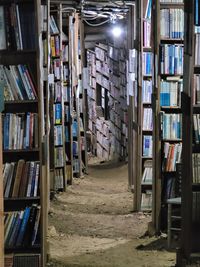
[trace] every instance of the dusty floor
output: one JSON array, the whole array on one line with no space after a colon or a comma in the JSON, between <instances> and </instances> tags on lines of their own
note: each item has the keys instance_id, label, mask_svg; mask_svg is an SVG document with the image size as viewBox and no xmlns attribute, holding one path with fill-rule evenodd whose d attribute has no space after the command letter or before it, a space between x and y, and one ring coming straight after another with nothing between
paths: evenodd
<instances>
[{"instance_id":1,"label":"dusty floor","mask_svg":"<svg viewBox=\"0 0 200 267\"><path fill-rule=\"evenodd\" d=\"M132 213L133 201L133 195L127 189L127 165L118 164L118 166L101 164L103 165L93 165L89 170L89 175L82 179L76 179L73 185L68 188L67 192L57 195L56 200L51 202L51 208L49 218L50 225L49 229L50 259L49 265L55 267L135 267L155 267L174 266L175 260L175 253L170 253L165 250L166 240L157 240L154 238L143 237L147 228L147 224L151 218L149 214L137 213Z\"/></svg>"}]
</instances>

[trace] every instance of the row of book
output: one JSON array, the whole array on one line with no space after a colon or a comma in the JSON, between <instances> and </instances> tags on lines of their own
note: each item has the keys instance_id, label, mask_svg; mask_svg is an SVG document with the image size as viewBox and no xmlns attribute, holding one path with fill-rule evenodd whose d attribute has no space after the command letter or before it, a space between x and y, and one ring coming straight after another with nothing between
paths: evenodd
<instances>
[{"instance_id":1,"label":"row of book","mask_svg":"<svg viewBox=\"0 0 200 267\"><path fill-rule=\"evenodd\" d=\"M146 160L144 163L144 169L142 177L142 184L152 184L153 172L152 165L152 161L150 160Z\"/></svg>"},{"instance_id":2,"label":"row of book","mask_svg":"<svg viewBox=\"0 0 200 267\"><path fill-rule=\"evenodd\" d=\"M181 9L161 9L160 12L160 28L161 40L162 38L179 39L183 39L184 35L184 11Z\"/></svg>"},{"instance_id":3,"label":"row of book","mask_svg":"<svg viewBox=\"0 0 200 267\"><path fill-rule=\"evenodd\" d=\"M152 70L153 54L150 52L143 52L143 65L142 63L143 69L143 75L152 75Z\"/></svg>"},{"instance_id":4,"label":"row of book","mask_svg":"<svg viewBox=\"0 0 200 267\"><path fill-rule=\"evenodd\" d=\"M144 108L143 111L143 130L152 130L153 128L152 113L152 108Z\"/></svg>"},{"instance_id":5,"label":"row of book","mask_svg":"<svg viewBox=\"0 0 200 267\"><path fill-rule=\"evenodd\" d=\"M61 103L57 103L53 105L54 113L54 124L61 124L62 122L62 107Z\"/></svg>"},{"instance_id":6,"label":"row of book","mask_svg":"<svg viewBox=\"0 0 200 267\"><path fill-rule=\"evenodd\" d=\"M63 145L63 126L61 125L58 125L54 126L54 144L55 146L59 146Z\"/></svg>"},{"instance_id":7,"label":"row of book","mask_svg":"<svg viewBox=\"0 0 200 267\"><path fill-rule=\"evenodd\" d=\"M142 193L141 198L141 210L144 211L151 211L152 209L152 190L146 190L145 193Z\"/></svg>"},{"instance_id":8,"label":"row of book","mask_svg":"<svg viewBox=\"0 0 200 267\"><path fill-rule=\"evenodd\" d=\"M54 75L54 80L60 80L61 78L61 72L62 68L61 67L61 63L60 59L53 59L52 61L51 59L50 69L50 73Z\"/></svg>"},{"instance_id":9,"label":"row of book","mask_svg":"<svg viewBox=\"0 0 200 267\"><path fill-rule=\"evenodd\" d=\"M54 57L59 57L60 55L60 40L58 35L54 35L56 36L51 36L50 38L50 42L51 56Z\"/></svg>"},{"instance_id":10,"label":"row of book","mask_svg":"<svg viewBox=\"0 0 200 267\"><path fill-rule=\"evenodd\" d=\"M148 48L151 47L151 22L146 20L143 22L144 31L143 29L143 46Z\"/></svg>"},{"instance_id":11,"label":"row of book","mask_svg":"<svg viewBox=\"0 0 200 267\"><path fill-rule=\"evenodd\" d=\"M180 114L167 114L163 112L161 112L161 125L162 135L162 139L174 140L181 139L182 137L181 124L182 126L182 115Z\"/></svg>"},{"instance_id":12,"label":"row of book","mask_svg":"<svg viewBox=\"0 0 200 267\"><path fill-rule=\"evenodd\" d=\"M55 169L54 172L55 172L54 175L54 183L55 181L54 188L56 190L63 190L64 188L64 175L62 167L61 169Z\"/></svg>"},{"instance_id":13,"label":"row of book","mask_svg":"<svg viewBox=\"0 0 200 267\"><path fill-rule=\"evenodd\" d=\"M198 33L199 34L195 34L195 58L194 56L195 60L195 65L200 65L200 47L199 49L200 45L200 34Z\"/></svg>"},{"instance_id":14,"label":"row of book","mask_svg":"<svg viewBox=\"0 0 200 267\"><path fill-rule=\"evenodd\" d=\"M0 6L0 19L1 23L0 30L1 38L0 45L0 49L9 49L16 50L31 49L35 49L36 40L35 39L35 34L36 30L34 9L34 5L30 3L17 4L13 3L10 5Z\"/></svg>"},{"instance_id":15,"label":"row of book","mask_svg":"<svg viewBox=\"0 0 200 267\"><path fill-rule=\"evenodd\" d=\"M10 113L6 113L4 114L3 115L3 146L4 150L28 149L36 148L38 148L38 114L34 113L18 114Z\"/></svg>"},{"instance_id":16,"label":"row of book","mask_svg":"<svg viewBox=\"0 0 200 267\"><path fill-rule=\"evenodd\" d=\"M169 81L161 80L160 88L160 105L164 107L176 107L181 106L181 93L183 90L183 82L182 80L176 81Z\"/></svg>"},{"instance_id":17,"label":"row of book","mask_svg":"<svg viewBox=\"0 0 200 267\"><path fill-rule=\"evenodd\" d=\"M165 142L164 145L164 155L162 163L162 168L163 172L171 172L176 171L176 164L181 162L182 146L182 144L181 143L171 144L167 142Z\"/></svg>"},{"instance_id":18,"label":"row of book","mask_svg":"<svg viewBox=\"0 0 200 267\"><path fill-rule=\"evenodd\" d=\"M143 135L143 157L152 157L152 152L153 144L152 135Z\"/></svg>"},{"instance_id":19,"label":"row of book","mask_svg":"<svg viewBox=\"0 0 200 267\"><path fill-rule=\"evenodd\" d=\"M55 147L54 150L54 162L55 168L62 168L64 165L64 152L63 147Z\"/></svg>"},{"instance_id":20,"label":"row of book","mask_svg":"<svg viewBox=\"0 0 200 267\"><path fill-rule=\"evenodd\" d=\"M193 174L193 183L200 183L200 153L194 153L192 154L192 158Z\"/></svg>"},{"instance_id":21,"label":"row of book","mask_svg":"<svg viewBox=\"0 0 200 267\"><path fill-rule=\"evenodd\" d=\"M39 162L30 161L24 162L26 161L22 159L17 162L5 163L4 165L3 174L4 196L5 198L30 197L38 197L40 167Z\"/></svg>"},{"instance_id":22,"label":"row of book","mask_svg":"<svg viewBox=\"0 0 200 267\"><path fill-rule=\"evenodd\" d=\"M194 88L193 99L193 103L194 105L198 104L196 105L200 104L200 75L196 74L195 76L194 74Z\"/></svg>"},{"instance_id":23,"label":"row of book","mask_svg":"<svg viewBox=\"0 0 200 267\"><path fill-rule=\"evenodd\" d=\"M194 143L199 144L200 142L200 114L193 114L193 121L194 137Z\"/></svg>"},{"instance_id":24,"label":"row of book","mask_svg":"<svg viewBox=\"0 0 200 267\"><path fill-rule=\"evenodd\" d=\"M142 93L142 102L145 103L151 103L152 91L152 80L143 80Z\"/></svg>"},{"instance_id":25,"label":"row of book","mask_svg":"<svg viewBox=\"0 0 200 267\"><path fill-rule=\"evenodd\" d=\"M4 88L4 97L5 101L24 100L35 100L37 97L36 91L30 71L30 70L27 65L24 65L21 64L17 65L12 65L6 66L0 65L0 78Z\"/></svg>"},{"instance_id":26,"label":"row of book","mask_svg":"<svg viewBox=\"0 0 200 267\"><path fill-rule=\"evenodd\" d=\"M183 73L183 56L184 50L183 45L173 44L174 45L166 44L161 44L160 47L160 68L161 74L176 75L182 75Z\"/></svg>"},{"instance_id":27,"label":"row of book","mask_svg":"<svg viewBox=\"0 0 200 267\"><path fill-rule=\"evenodd\" d=\"M28 248L32 247L37 244L38 244L37 235L39 231L41 208L38 204L34 204L30 207L26 207L25 210L18 211L6 213L5 216L4 222L5 228L5 247L8 248L17 248L24 247Z\"/></svg>"}]
</instances>

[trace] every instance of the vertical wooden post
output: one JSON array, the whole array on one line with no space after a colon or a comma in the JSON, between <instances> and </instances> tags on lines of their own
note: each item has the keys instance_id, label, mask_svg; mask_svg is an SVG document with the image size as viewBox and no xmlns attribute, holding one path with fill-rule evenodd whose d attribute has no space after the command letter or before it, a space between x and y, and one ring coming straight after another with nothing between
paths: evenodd
<instances>
[{"instance_id":1,"label":"vertical wooden post","mask_svg":"<svg viewBox=\"0 0 200 267\"><path fill-rule=\"evenodd\" d=\"M2 121L1 112L0 114L0 266L3 267L4 267L4 213L3 196L3 173L2 166L3 162L2 158L3 154L2 153Z\"/></svg>"},{"instance_id":2,"label":"vertical wooden post","mask_svg":"<svg viewBox=\"0 0 200 267\"><path fill-rule=\"evenodd\" d=\"M152 36L153 40L152 45L154 55L153 70L153 80L152 78L153 86L152 102L153 116L153 179L152 196L153 194L152 203L152 227L151 231L156 232L156 233L160 232L160 222L161 200L161 150L160 133L159 128L160 130L160 121L159 117L160 109L160 100L159 102L160 94L160 79L158 75L159 57L160 32L160 0L152 0L152 31L153 31Z\"/></svg>"},{"instance_id":3,"label":"vertical wooden post","mask_svg":"<svg viewBox=\"0 0 200 267\"><path fill-rule=\"evenodd\" d=\"M184 8L185 12L185 16L184 23L185 21L184 40L184 76L183 83L182 106L183 117L182 124L183 137L182 154L182 171L181 194L182 200L181 207L182 205L181 215L182 219L181 230L181 240L180 249L177 255L177 265L182 267L182 263L189 260L192 247L192 207L193 203L192 184L192 149L193 127L193 108L192 104L193 82L193 72L194 64L193 60L194 56L194 1L185 0L185 6Z\"/></svg>"}]
</instances>

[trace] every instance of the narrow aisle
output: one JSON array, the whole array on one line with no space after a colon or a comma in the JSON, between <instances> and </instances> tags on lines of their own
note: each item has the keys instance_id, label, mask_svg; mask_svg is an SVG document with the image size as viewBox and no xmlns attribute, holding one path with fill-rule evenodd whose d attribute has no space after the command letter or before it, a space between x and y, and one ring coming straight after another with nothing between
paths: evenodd
<instances>
[{"instance_id":1,"label":"narrow aisle","mask_svg":"<svg viewBox=\"0 0 200 267\"><path fill-rule=\"evenodd\" d=\"M174 261L175 255L164 251L157 251L137 250L136 247L142 248L145 243L149 243L155 240L148 238L143 239L139 238L145 233L150 216L142 213L132 213L133 201L132 193L128 192L127 187L127 165L123 165L119 163L111 165L105 164L91 166L89 170L90 174L83 179L76 179L73 185L67 188L67 192L57 195L56 200L51 202L51 211L49 217L50 226L49 229L50 254L51 262L50 266L87 267L114 267L145 266L172 266Z\"/></svg>"}]
</instances>

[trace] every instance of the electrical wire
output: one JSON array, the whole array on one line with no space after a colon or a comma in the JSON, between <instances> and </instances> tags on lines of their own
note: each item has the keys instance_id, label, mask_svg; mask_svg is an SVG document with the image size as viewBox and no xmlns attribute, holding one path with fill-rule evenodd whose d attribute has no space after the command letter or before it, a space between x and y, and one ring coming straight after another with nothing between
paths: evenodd
<instances>
[{"instance_id":1,"label":"electrical wire","mask_svg":"<svg viewBox=\"0 0 200 267\"><path fill-rule=\"evenodd\" d=\"M89 26L96 27L100 26L110 21L110 19L108 19L100 23L96 24L90 23L85 19L83 20L87 23L85 24L88 24Z\"/></svg>"}]
</instances>

